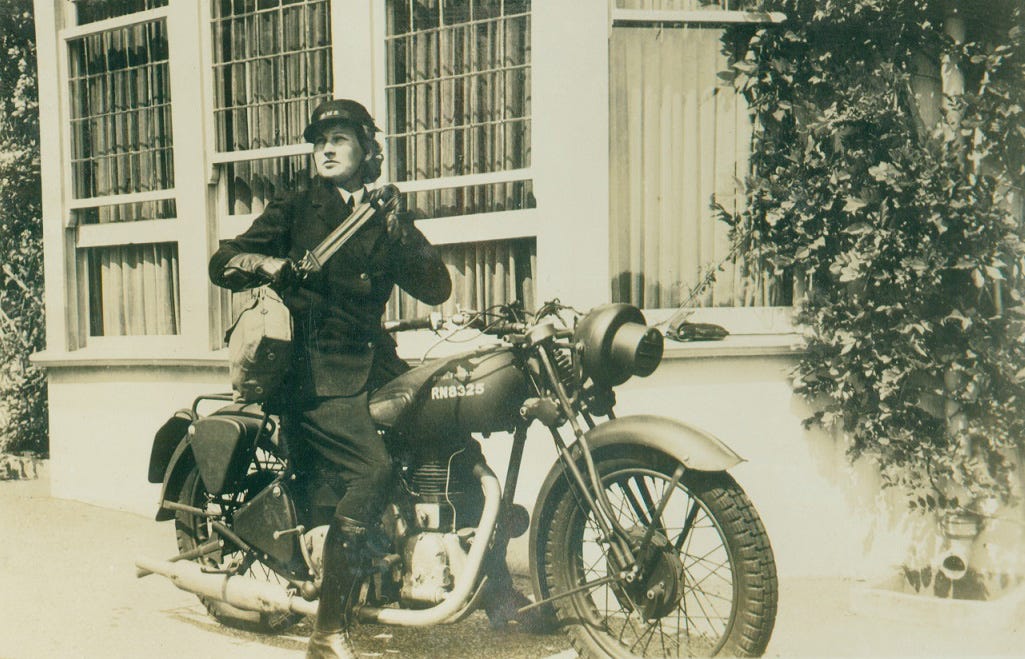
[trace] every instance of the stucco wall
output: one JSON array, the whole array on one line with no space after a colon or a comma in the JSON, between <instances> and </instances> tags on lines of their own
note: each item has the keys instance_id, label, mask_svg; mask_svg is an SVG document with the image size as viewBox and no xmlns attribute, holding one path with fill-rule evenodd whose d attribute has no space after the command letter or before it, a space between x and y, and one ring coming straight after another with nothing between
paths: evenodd
<instances>
[{"instance_id":1,"label":"stucco wall","mask_svg":"<svg viewBox=\"0 0 1025 659\"><path fill-rule=\"evenodd\" d=\"M809 411L792 393L785 375L793 357L776 355L667 359L653 377L633 380L618 390L618 414L653 413L677 418L713 432L747 460L731 471L758 508L770 535L781 576L840 575L873 576L885 573L888 565L899 561L882 525L885 518L876 505L878 486L869 469L850 467L840 444L822 433L805 431L800 424ZM225 390L226 372L218 363L206 367L104 366L51 368L50 377L52 484L53 495L152 516L160 489L145 480L152 434L175 409L189 406L195 394ZM517 501L530 508L546 473L556 458L548 431L535 424L528 438ZM493 469L504 478L511 437L497 433L482 442ZM524 566L526 537L513 541L511 562Z\"/></svg>"}]
</instances>

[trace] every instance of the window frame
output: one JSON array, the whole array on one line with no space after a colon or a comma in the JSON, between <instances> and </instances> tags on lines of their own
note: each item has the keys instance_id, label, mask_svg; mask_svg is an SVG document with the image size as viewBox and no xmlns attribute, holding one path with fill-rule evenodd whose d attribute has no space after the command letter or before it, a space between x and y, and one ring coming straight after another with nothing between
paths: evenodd
<instances>
[{"instance_id":1,"label":"window frame","mask_svg":"<svg viewBox=\"0 0 1025 659\"><path fill-rule=\"evenodd\" d=\"M183 229L181 221L180 192L177 175L173 186L157 190L79 198L75 197L72 161L72 136L70 74L71 41L115 30L161 21L168 38L168 76L171 80L176 74L171 55L172 34L170 5L78 25L75 21L57 31L60 122L61 126L62 227L68 234L67 247L74 277L68 277L69 293L75 307L76 326L66 328L73 337L71 344L101 352L139 349L162 350L180 350L189 344L184 317L179 320L178 333L168 335L92 335L90 331L90 309L86 249L158 243L174 245L178 256L180 273ZM176 217L169 218L100 224L81 224L76 220L75 211L106 206L160 200L176 200ZM179 292L178 306L185 308L184 292L180 278L175 284ZM171 93L171 122L173 134L176 122L174 103L175 94ZM176 139L170 147L177 157L179 147ZM70 16L75 16L72 3Z\"/></svg>"}]
</instances>

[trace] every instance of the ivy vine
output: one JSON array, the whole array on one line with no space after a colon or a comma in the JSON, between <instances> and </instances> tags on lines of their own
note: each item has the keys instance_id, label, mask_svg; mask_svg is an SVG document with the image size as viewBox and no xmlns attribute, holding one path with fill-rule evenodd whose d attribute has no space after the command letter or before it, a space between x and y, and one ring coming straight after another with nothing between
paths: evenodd
<instances>
[{"instance_id":1,"label":"ivy vine","mask_svg":"<svg viewBox=\"0 0 1025 659\"><path fill-rule=\"evenodd\" d=\"M745 212L727 219L748 254L757 255L760 266L777 275L792 275L808 289L796 316L806 332L807 348L795 370L796 391L814 402L818 411L805 423L842 428L851 440L851 456L865 456L877 462L885 484L906 487L913 506L963 508L984 501L1011 502L1018 455L1025 447L1025 312L1022 287L1025 259L1021 215L1025 161L1025 6L1018 1L940 2L929 0L768 0L765 9L786 12L781 26L732 29L724 41L733 61L732 75L757 119ZM923 90L937 87L942 61L958 67L964 78L964 92L932 104L933 118ZM949 18L959 11L967 35L949 34Z\"/></svg>"}]
</instances>

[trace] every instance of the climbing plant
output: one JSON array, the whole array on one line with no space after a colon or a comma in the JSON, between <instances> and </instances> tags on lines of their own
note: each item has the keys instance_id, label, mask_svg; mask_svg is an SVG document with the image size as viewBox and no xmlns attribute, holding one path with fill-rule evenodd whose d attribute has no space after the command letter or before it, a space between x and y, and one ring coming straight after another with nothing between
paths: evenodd
<instances>
[{"instance_id":1,"label":"climbing plant","mask_svg":"<svg viewBox=\"0 0 1025 659\"><path fill-rule=\"evenodd\" d=\"M30 362L30 355L44 346L42 233L35 39L31 0L0 0L0 451L31 451L42 454L48 453L48 428L46 382L44 371Z\"/></svg>"},{"instance_id":2,"label":"climbing plant","mask_svg":"<svg viewBox=\"0 0 1025 659\"><path fill-rule=\"evenodd\" d=\"M1025 448L1025 319L1022 284L1025 254L1020 213L1025 173L1025 4L1016 1L938 2L931 0L766 0L765 9L786 12L785 24L763 28L735 28L724 41L735 63L731 72L757 119L745 212L725 218L750 254L760 255L760 266L778 274L793 273L806 290L797 317L806 334L807 348L794 372L796 391L814 401L817 411L807 423L842 429L850 439L850 455L875 460L886 485L904 487L912 508L957 509L1014 499L1015 450ZM963 92L941 96L943 72L963 79ZM949 30L953 16L965 27L963 36Z\"/></svg>"}]
</instances>

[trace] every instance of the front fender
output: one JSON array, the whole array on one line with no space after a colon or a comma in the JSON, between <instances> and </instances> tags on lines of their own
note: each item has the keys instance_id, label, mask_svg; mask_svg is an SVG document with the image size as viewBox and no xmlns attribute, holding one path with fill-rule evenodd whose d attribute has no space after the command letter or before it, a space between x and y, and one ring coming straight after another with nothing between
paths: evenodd
<instances>
[{"instance_id":1,"label":"front fender","mask_svg":"<svg viewBox=\"0 0 1025 659\"><path fill-rule=\"evenodd\" d=\"M652 415L635 415L614 419L591 429L584 435L595 459L611 449L635 447L657 451L683 464L687 469L707 472L724 471L740 463L743 459L714 435L678 420ZM558 498L552 492L568 482L563 476L565 469L561 460L553 465L541 488L535 504L529 540L529 554L537 598L549 596L538 572L543 564L541 535L541 529L547 528ZM569 448L582 469L583 461L578 442Z\"/></svg>"}]
</instances>

